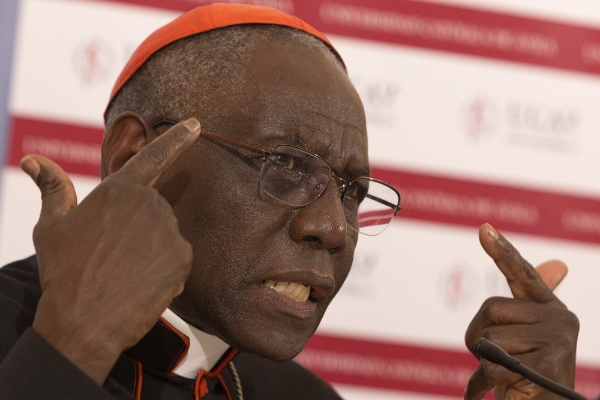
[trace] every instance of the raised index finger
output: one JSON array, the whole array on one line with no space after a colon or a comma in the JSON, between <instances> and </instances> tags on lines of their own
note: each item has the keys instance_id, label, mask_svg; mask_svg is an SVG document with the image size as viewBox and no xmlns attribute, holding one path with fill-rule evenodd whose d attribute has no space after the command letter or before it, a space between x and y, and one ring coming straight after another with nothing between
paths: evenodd
<instances>
[{"instance_id":1,"label":"raised index finger","mask_svg":"<svg viewBox=\"0 0 600 400\"><path fill-rule=\"evenodd\" d=\"M529 262L522 258L518 251L513 247L511 243L500 234L490 225L486 223L479 228L479 237L481 245L486 252L494 261L506 278L514 298L534 301L539 302L546 302L555 299L555 296Z\"/></svg>"},{"instance_id":2,"label":"raised index finger","mask_svg":"<svg viewBox=\"0 0 600 400\"><path fill-rule=\"evenodd\" d=\"M194 117L175 125L150 143L145 146L126 163L117 174L122 175L126 174L129 178L142 185L149 187L153 186L156 181L164 170L186 149L196 140L200 133L200 124Z\"/></svg>"}]
</instances>

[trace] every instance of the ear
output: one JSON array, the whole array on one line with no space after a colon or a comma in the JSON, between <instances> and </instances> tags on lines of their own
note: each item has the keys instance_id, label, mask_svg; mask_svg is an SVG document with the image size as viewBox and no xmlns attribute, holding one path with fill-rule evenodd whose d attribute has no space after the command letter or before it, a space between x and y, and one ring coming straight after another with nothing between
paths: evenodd
<instances>
[{"instance_id":1,"label":"ear","mask_svg":"<svg viewBox=\"0 0 600 400\"><path fill-rule=\"evenodd\" d=\"M146 145L152 141L158 136L156 132L145 118L138 114L130 111L125 111L116 118L105 135L101 148L102 152L101 179L119 170L126 162Z\"/></svg>"}]
</instances>

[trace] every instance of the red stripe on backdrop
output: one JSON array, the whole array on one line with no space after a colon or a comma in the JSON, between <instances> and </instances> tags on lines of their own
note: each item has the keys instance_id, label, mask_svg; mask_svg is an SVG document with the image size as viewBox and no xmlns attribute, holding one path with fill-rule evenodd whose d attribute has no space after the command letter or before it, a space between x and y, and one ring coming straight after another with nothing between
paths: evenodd
<instances>
[{"instance_id":1,"label":"red stripe on backdrop","mask_svg":"<svg viewBox=\"0 0 600 400\"><path fill-rule=\"evenodd\" d=\"M504 185L497 185L478 181L445 177L373 166L372 176L385 181L397 188L402 196L402 210L396 217L445 223L453 225L474 226L487 222L502 230L555 238L594 243L600 243L600 198L583 197L545 191L539 191ZM98 177L100 166L100 147L103 131L99 128L18 117L13 117L9 153L9 165L19 165L20 158L29 153L38 153L53 159L69 173L88 175Z\"/></svg>"},{"instance_id":2,"label":"red stripe on backdrop","mask_svg":"<svg viewBox=\"0 0 600 400\"><path fill-rule=\"evenodd\" d=\"M48 157L57 163L68 173L72 173L99 177L101 151L100 147L103 135L103 130L95 127L84 126L19 117L12 117L11 122L8 159L9 165L18 166L22 157L28 154L38 154Z\"/></svg>"},{"instance_id":3,"label":"red stripe on backdrop","mask_svg":"<svg viewBox=\"0 0 600 400\"><path fill-rule=\"evenodd\" d=\"M442 51L517 62L535 65L596 74L600 74L600 29L502 13L485 11L462 7L409 0L341 0L337 1L321 0L251 0L237 1L228 2L268 5L296 15L323 32L358 38ZM186 11L198 5L209 4L217 1L201 0L128 0L123 2L159 8Z\"/></svg>"},{"instance_id":4,"label":"red stripe on backdrop","mask_svg":"<svg viewBox=\"0 0 600 400\"><path fill-rule=\"evenodd\" d=\"M400 191L402 211L395 217L447 223L453 225L478 226L487 221L499 229L540 236L595 243L600 243L600 198L583 197L545 191L539 191L504 185L497 185L484 182L423 174L392 169L388 169L373 167L372 172L373 177L386 181Z\"/></svg>"},{"instance_id":5,"label":"red stripe on backdrop","mask_svg":"<svg viewBox=\"0 0 600 400\"><path fill-rule=\"evenodd\" d=\"M466 351L453 351L428 347L319 334L315 334L309 341L296 360L329 382L420 393L452 396L461 398L469 378L476 368L478 363L474 357ZM590 398L594 398L600 394L600 368L577 367L576 390ZM494 398L489 393L486 398Z\"/></svg>"}]
</instances>

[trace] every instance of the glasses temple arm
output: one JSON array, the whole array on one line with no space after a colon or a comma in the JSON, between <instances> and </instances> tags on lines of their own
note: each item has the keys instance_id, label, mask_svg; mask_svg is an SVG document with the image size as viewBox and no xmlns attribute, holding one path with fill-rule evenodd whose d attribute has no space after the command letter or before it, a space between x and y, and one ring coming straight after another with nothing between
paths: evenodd
<instances>
[{"instance_id":1,"label":"glasses temple arm","mask_svg":"<svg viewBox=\"0 0 600 400\"><path fill-rule=\"evenodd\" d=\"M400 206L389 202L385 200L367 193L366 196L366 197L379 203L387 206L395 210L395 213L402 209L401 208Z\"/></svg>"},{"instance_id":2,"label":"glasses temple arm","mask_svg":"<svg viewBox=\"0 0 600 400\"><path fill-rule=\"evenodd\" d=\"M270 153L266 151L244 143L231 139L215 134L205 131L201 131L201 136L205 136L213 139L231 144L263 155L263 156L267 157Z\"/></svg>"}]
</instances>

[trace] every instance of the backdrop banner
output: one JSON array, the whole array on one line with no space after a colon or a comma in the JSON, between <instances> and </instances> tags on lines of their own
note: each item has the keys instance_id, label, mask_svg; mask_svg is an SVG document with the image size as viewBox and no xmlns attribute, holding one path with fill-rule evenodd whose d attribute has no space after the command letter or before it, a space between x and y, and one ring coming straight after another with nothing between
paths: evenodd
<instances>
[{"instance_id":1,"label":"backdrop banner","mask_svg":"<svg viewBox=\"0 0 600 400\"><path fill-rule=\"evenodd\" d=\"M565 261L571 271L555 293L581 319L576 389L589 398L600 396L600 349L595 338L600 326L595 305L600 303L596 282L600 281L600 112L600 28L573 20L566 21L424 1L348 0L249 0L245 3L272 6L297 15L327 35L345 59L350 77L364 102L368 125L372 175L391 183L402 195L402 210L384 234L375 238L361 237L349 277L325 316L319 329L297 360L335 385L346 399L426 399L460 398L477 362L464 346L464 331L484 300L491 296L510 296L509 285L478 244L477 229L487 221L504 233L533 265L554 258ZM39 214L39 190L18 167L21 157L36 152L56 160L72 177L80 200L99 182L100 148L104 129L102 116L112 85L134 48L152 31L186 10L212 1L190 0L71 1L67 0L22 0L19 5L8 110L10 125L0 191L0 259L1 264L32 254L31 232ZM9 76L3 61L0 65L0 83Z\"/></svg>"}]
</instances>

